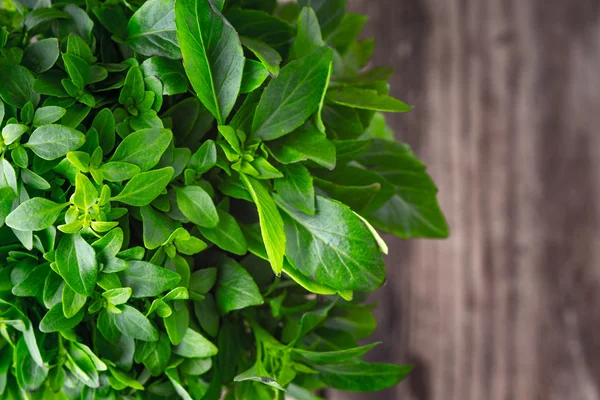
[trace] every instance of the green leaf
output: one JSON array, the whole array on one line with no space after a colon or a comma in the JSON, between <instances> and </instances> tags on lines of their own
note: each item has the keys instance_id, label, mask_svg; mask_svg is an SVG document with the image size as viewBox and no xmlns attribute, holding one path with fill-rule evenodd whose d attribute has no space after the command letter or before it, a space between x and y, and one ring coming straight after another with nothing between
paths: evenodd
<instances>
[{"instance_id":1,"label":"green leaf","mask_svg":"<svg viewBox=\"0 0 600 400\"><path fill-rule=\"evenodd\" d=\"M282 61L280 54L274 49L265 43L258 40L245 37L241 37L241 43L255 55L272 76L276 77L279 73L279 67Z\"/></svg>"},{"instance_id":2,"label":"green leaf","mask_svg":"<svg viewBox=\"0 0 600 400\"><path fill-rule=\"evenodd\" d=\"M210 228L216 227L219 221L219 217L215 205L207 192L199 186L187 186L185 187L176 189L177 203L182 213L193 223L199 226Z\"/></svg>"},{"instance_id":3,"label":"green leaf","mask_svg":"<svg viewBox=\"0 0 600 400\"><path fill-rule=\"evenodd\" d=\"M385 94L379 93L374 90L351 87L330 88L327 93L327 100L333 103L342 105L353 108L389 112L406 112L411 111L412 107L404 103Z\"/></svg>"},{"instance_id":4,"label":"green leaf","mask_svg":"<svg viewBox=\"0 0 600 400\"><path fill-rule=\"evenodd\" d=\"M222 249L237 255L244 255L247 251L247 241L236 219L228 213L219 209L217 211L219 219L218 225L214 228L207 228L199 226L198 228L204 237Z\"/></svg>"},{"instance_id":5,"label":"green leaf","mask_svg":"<svg viewBox=\"0 0 600 400\"><path fill-rule=\"evenodd\" d=\"M253 136L266 140L272 140L290 133L302 125L319 107L328 82L332 59L332 50L327 47L323 47L300 59L291 62L281 69L279 76L271 81L262 95L252 125Z\"/></svg>"},{"instance_id":6,"label":"green leaf","mask_svg":"<svg viewBox=\"0 0 600 400\"><path fill-rule=\"evenodd\" d=\"M71 318L66 318L63 313L63 308L62 303L58 303L51 308L44 316L40 323L39 330L45 333L63 331L72 329L80 323L84 315L84 310L82 309L74 316Z\"/></svg>"},{"instance_id":7,"label":"green leaf","mask_svg":"<svg viewBox=\"0 0 600 400\"><path fill-rule=\"evenodd\" d=\"M63 294L62 298L63 310L64 316L69 319L74 317L84 306L88 298L79 294L75 292L66 284L63 289Z\"/></svg>"},{"instance_id":8,"label":"green leaf","mask_svg":"<svg viewBox=\"0 0 600 400\"><path fill-rule=\"evenodd\" d=\"M27 125L21 124L7 124L2 130L2 137L6 145L10 145L20 139L25 132L29 129Z\"/></svg>"},{"instance_id":9,"label":"green leaf","mask_svg":"<svg viewBox=\"0 0 600 400\"><path fill-rule=\"evenodd\" d=\"M217 274L217 268L207 268L196 271L190 276L189 293L191 299L199 301L203 299L205 294L207 294L216 282Z\"/></svg>"},{"instance_id":10,"label":"green leaf","mask_svg":"<svg viewBox=\"0 0 600 400\"><path fill-rule=\"evenodd\" d=\"M108 290L102 294L105 299L113 305L119 305L127 303L132 294L132 288L117 288L115 289Z\"/></svg>"},{"instance_id":11,"label":"green leaf","mask_svg":"<svg viewBox=\"0 0 600 400\"><path fill-rule=\"evenodd\" d=\"M176 346L180 344L184 338L189 327L190 320L189 315L189 309L184 301L174 301L172 309L172 313L167 317L164 320L165 327L169 338L172 344Z\"/></svg>"},{"instance_id":12,"label":"green leaf","mask_svg":"<svg viewBox=\"0 0 600 400\"><path fill-rule=\"evenodd\" d=\"M38 157L47 160L53 160L64 156L70 151L78 150L85 142L85 136L77 130L63 125L49 124L37 128L31 135L25 146L31 149Z\"/></svg>"},{"instance_id":13,"label":"green leaf","mask_svg":"<svg viewBox=\"0 0 600 400\"><path fill-rule=\"evenodd\" d=\"M448 236L448 227L436 198L437 188L427 173L425 165L415 157L408 146L404 144L380 140L374 140L371 149L361 157L361 162L372 170L378 173L395 187L394 195L379 209L371 214L368 219L375 227L394 234L402 238L427 237L439 238Z\"/></svg>"},{"instance_id":14,"label":"green leaf","mask_svg":"<svg viewBox=\"0 0 600 400\"><path fill-rule=\"evenodd\" d=\"M296 164L283 165L278 168L285 176L275 180L275 189L284 201L294 207L306 213L311 215L315 213L315 193L312 178L308 170L302 165L298 163Z\"/></svg>"},{"instance_id":15,"label":"green leaf","mask_svg":"<svg viewBox=\"0 0 600 400\"><path fill-rule=\"evenodd\" d=\"M78 173L76 177L76 186L75 191L73 197L73 203L78 207L84 210L86 210L90 207L95 204L98 198L98 192L94 184L90 181L88 177L83 174Z\"/></svg>"},{"instance_id":16,"label":"green leaf","mask_svg":"<svg viewBox=\"0 0 600 400\"><path fill-rule=\"evenodd\" d=\"M47 106L45 107L41 107L36 110L34 115L33 122L33 127L39 127L43 125L47 125L57 121L62 118L62 117L66 112L65 108L54 106Z\"/></svg>"},{"instance_id":17,"label":"green leaf","mask_svg":"<svg viewBox=\"0 0 600 400\"><path fill-rule=\"evenodd\" d=\"M244 70L241 84L240 93L249 93L254 91L262 85L269 75L269 71L259 62L252 60L247 59L244 66Z\"/></svg>"},{"instance_id":18,"label":"green leaf","mask_svg":"<svg viewBox=\"0 0 600 400\"><path fill-rule=\"evenodd\" d=\"M115 315L114 318L115 325L122 334L128 337L143 341L158 341L159 337L158 331L156 329L146 317L138 310L128 305L122 305L118 307L122 312Z\"/></svg>"},{"instance_id":19,"label":"green leaf","mask_svg":"<svg viewBox=\"0 0 600 400\"><path fill-rule=\"evenodd\" d=\"M326 37L337 28L337 27L342 21L347 9L346 0L299 0L298 3L299 7L311 7L315 12L318 18L324 36Z\"/></svg>"},{"instance_id":20,"label":"green leaf","mask_svg":"<svg viewBox=\"0 0 600 400\"><path fill-rule=\"evenodd\" d=\"M140 174L141 170L137 165L129 163L123 162L107 162L106 164L102 165L98 171L101 173L103 179L110 182L122 182L131 179L137 175Z\"/></svg>"},{"instance_id":21,"label":"green leaf","mask_svg":"<svg viewBox=\"0 0 600 400\"><path fill-rule=\"evenodd\" d=\"M180 344L173 348L173 353L186 358L205 358L215 356L218 352L217 347L211 342L195 330L188 328Z\"/></svg>"},{"instance_id":22,"label":"green leaf","mask_svg":"<svg viewBox=\"0 0 600 400\"><path fill-rule=\"evenodd\" d=\"M37 74L39 74L48 70L55 64L59 56L59 46L58 39L54 38L47 38L31 43L25 48L22 61L21 60L22 65Z\"/></svg>"},{"instance_id":23,"label":"green leaf","mask_svg":"<svg viewBox=\"0 0 600 400\"><path fill-rule=\"evenodd\" d=\"M149 204L160 195L169 183L173 175L174 171L172 167L167 167L160 169L141 173L133 177L127 184L121 193L110 200L116 201L130 205L140 207L145 206Z\"/></svg>"},{"instance_id":24,"label":"green leaf","mask_svg":"<svg viewBox=\"0 0 600 400\"><path fill-rule=\"evenodd\" d=\"M319 376L322 381L333 388L342 390L358 392L370 392L379 391L394 386L407 376L412 369L412 366L405 366L386 364L375 364L359 362L358 363L321 365L316 365L313 367L320 372Z\"/></svg>"},{"instance_id":25,"label":"green leaf","mask_svg":"<svg viewBox=\"0 0 600 400\"><path fill-rule=\"evenodd\" d=\"M174 288L179 282L181 278L180 275L165 268L143 261L129 261L130 267L126 270L118 274L124 286L132 288L132 297L137 298L157 296L166 291Z\"/></svg>"},{"instance_id":26,"label":"green leaf","mask_svg":"<svg viewBox=\"0 0 600 400\"><path fill-rule=\"evenodd\" d=\"M94 289L98 278L98 266L94 249L82 238L80 234L63 235L56 252L56 264L59 272L65 281L75 292L84 296L90 296Z\"/></svg>"},{"instance_id":27,"label":"green leaf","mask_svg":"<svg viewBox=\"0 0 600 400\"><path fill-rule=\"evenodd\" d=\"M99 144L105 154L109 153L113 150L115 142L115 120L112 112L107 108L102 108L95 117L92 123L92 127L98 132Z\"/></svg>"},{"instance_id":28,"label":"green leaf","mask_svg":"<svg viewBox=\"0 0 600 400\"><path fill-rule=\"evenodd\" d=\"M216 302L222 315L227 314L232 311L263 304L264 302L258 287L248 272L236 262L232 259L226 257L218 269L218 277L216 287Z\"/></svg>"},{"instance_id":29,"label":"green leaf","mask_svg":"<svg viewBox=\"0 0 600 400\"><path fill-rule=\"evenodd\" d=\"M297 34L289 54L291 59L298 59L307 55L313 51L326 45L322 38L321 29L316 15L313 9L309 7L303 7L298 18Z\"/></svg>"},{"instance_id":30,"label":"green leaf","mask_svg":"<svg viewBox=\"0 0 600 400\"><path fill-rule=\"evenodd\" d=\"M347 349L337 351L319 352L306 350L295 348L292 351L311 363L322 364L337 364L342 363L356 359L362 356L379 344L380 343L376 343L368 345L349 349Z\"/></svg>"},{"instance_id":31,"label":"green leaf","mask_svg":"<svg viewBox=\"0 0 600 400\"><path fill-rule=\"evenodd\" d=\"M286 391L275 379L270 376L263 365L261 360L257 360L257 362L250 368L242 373L237 375L234 379L234 382L252 381L264 384L282 391Z\"/></svg>"},{"instance_id":32,"label":"green leaf","mask_svg":"<svg viewBox=\"0 0 600 400\"><path fill-rule=\"evenodd\" d=\"M36 104L39 102L39 95L32 89L35 78L33 74L29 70L22 66L6 62L0 59L0 74L3 78L2 86L0 84L0 97L5 103L14 107L21 108L29 101Z\"/></svg>"},{"instance_id":33,"label":"green leaf","mask_svg":"<svg viewBox=\"0 0 600 400\"><path fill-rule=\"evenodd\" d=\"M271 196L265 187L258 181L253 178L241 175L243 181L251 195L257 207L261 229L261 233L272 268L276 275L280 275L283 267L283 260L285 253L286 235L283 226L283 221Z\"/></svg>"},{"instance_id":34,"label":"green leaf","mask_svg":"<svg viewBox=\"0 0 600 400\"><path fill-rule=\"evenodd\" d=\"M155 76L159 78L163 85L162 92L163 95L172 95L184 93L188 91L188 83L182 63L178 60L172 60L160 57L150 57L141 64L141 67L146 77Z\"/></svg>"},{"instance_id":35,"label":"green leaf","mask_svg":"<svg viewBox=\"0 0 600 400\"><path fill-rule=\"evenodd\" d=\"M233 108L238 96L242 79L244 62L243 51L239 38L235 30L214 7L209 0L178 0L175 6L175 11L178 37L183 56L186 73L197 95L204 105L215 117L222 126Z\"/></svg>"},{"instance_id":36,"label":"green leaf","mask_svg":"<svg viewBox=\"0 0 600 400\"><path fill-rule=\"evenodd\" d=\"M10 213L6 219L6 224L10 227L22 231L39 231L50 227L57 219L60 214L67 204L59 204L43 198L36 197L25 202L19 205L15 210Z\"/></svg>"},{"instance_id":37,"label":"green leaf","mask_svg":"<svg viewBox=\"0 0 600 400\"><path fill-rule=\"evenodd\" d=\"M199 174L203 174L213 168L217 163L217 149L214 141L209 139L203 143L196 153L193 154L188 164L188 167L194 169Z\"/></svg>"},{"instance_id":38,"label":"green leaf","mask_svg":"<svg viewBox=\"0 0 600 400\"><path fill-rule=\"evenodd\" d=\"M180 224L167 216L164 213L158 212L150 206L141 207L141 214L143 225L143 237L144 245L147 249L152 250L156 249L162 245L168 240L172 233L180 227Z\"/></svg>"},{"instance_id":39,"label":"green leaf","mask_svg":"<svg viewBox=\"0 0 600 400\"><path fill-rule=\"evenodd\" d=\"M317 212L313 215L308 215L297 210L276 196L277 204L286 214L284 218L288 240L286 254L294 266L304 274L318 282L339 290L362 290L371 291L376 289L384 282L385 268L381 253L370 231L350 209L340 203L317 196Z\"/></svg>"},{"instance_id":40,"label":"green leaf","mask_svg":"<svg viewBox=\"0 0 600 400\"><path fill-rule=\"evenodd\" d=\"M125 162L136 165L143 171L147 171L157 165L161 157L167 149L172 140L173 136L170 130L166 129L153 128L140 130L131 134L124 139L115 151L113 156L110 161L115 162Z\"/></svg>"},{"instance_id":41,"label":"green leaf","mask_svg":"<svg viewBox=\"0 0 600 400\"><path fill-rule=\"evenodd\" d=\"M181 57L177 37L175 21L175 0L149 0L142 5L134 14L129 21L127 28L127 43L131 46L138 52L146 56L160 56L177 59Z\"/></svg>"},{"instance_id":42,"label":"green leaf","mask_svg":"<svg viewBox=\"0 0 600 400\"><path fill-rule=\"evenodd\" d=\"M39 8L33 10L27 14L24 20L24 23L27 30L31 30L36 27L42 23L55 19L69 19L70 15L62 11L52 8Z\"/></svg>"}]
</instances>

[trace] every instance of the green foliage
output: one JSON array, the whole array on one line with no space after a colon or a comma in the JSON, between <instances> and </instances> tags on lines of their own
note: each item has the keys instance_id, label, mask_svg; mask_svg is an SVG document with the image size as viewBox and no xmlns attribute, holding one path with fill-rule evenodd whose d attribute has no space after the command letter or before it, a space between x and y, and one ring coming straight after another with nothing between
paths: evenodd
<instances>
[{"instance_id":1,"label":"green foliage","mask_svg":"<svg viewBox=\"0 0 600 400\"><path fill-rule=\"evenodd\" d=\"M312 392L329 387L351 391L376 391L395 385L411 371L409 366L367 363L363 357L375 345L358 345L376 329L371 305L365 305L366 294L385 282L384 254L388 248L375 228L404 238L448 236L448 229L436 199L437 190L423 165L405 144L394 141L383 112L407 112L412 107L389 96L390 69L366 68L374 42L357 40L367 18L346 13L346 0L309 0L280 4L275 0L158 0L63 2L47 0L0 0L0 241L0 399L184 399L227 400L284 399L318 399Z\"/></svg>"}]
</instances>

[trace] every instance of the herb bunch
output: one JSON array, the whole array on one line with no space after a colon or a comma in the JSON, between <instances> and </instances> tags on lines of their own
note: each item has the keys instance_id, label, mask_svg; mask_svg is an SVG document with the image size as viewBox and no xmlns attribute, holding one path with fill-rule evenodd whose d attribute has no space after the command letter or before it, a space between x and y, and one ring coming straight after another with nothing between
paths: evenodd
<instances>
[{"instance_id":1,"label":"herb bunch","mask_svg":"<svg viewBox=\"0 0 600 400\"><path fill-rule=\"evenodd\" d=\"M329 387L351 391L377 391L394 385L407 375L411 367L364 362L362 356L376 345L359 346L376 328L371 305L365 304L366 294L382 286L386 275L382 255L388 249L375 228L405 238L447 236L447 227L436 200L436 189L424 166L404 144L395 141L382 112L406 112L412 108L388 95L391 69L367 67L374 45L373 40L357 40L367 18L346 12L346 0L309 0L280 4L275 0L110 0L106 1L0 0L0 243L0 399L219 399L224 392L227 399L318 399L314 392Z\"/></svg>"}]
</instances>

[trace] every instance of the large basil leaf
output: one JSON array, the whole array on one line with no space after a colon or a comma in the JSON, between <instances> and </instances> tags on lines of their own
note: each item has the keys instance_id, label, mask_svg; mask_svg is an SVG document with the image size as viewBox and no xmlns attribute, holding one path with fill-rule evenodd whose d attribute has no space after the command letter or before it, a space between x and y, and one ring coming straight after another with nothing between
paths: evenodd
<instances>
[{"instance_id":1,"label":"large basil leaf","mask_svg":"<svg viewBox=\"0 0 600 400\"><path fill-rule=\"evenodd\" d=\"M374 140L372 146L367 153L361 157L360 161L370 169L378 173L395 187L394 195L380 208L372 213L368 218L371 223L378 228L404 238L423 237L431 237L438 238L447 236L449 232L445 219L436 199L437 188L427 173L425 165L416 158L408 146L404 144L382 140Z\"/></svg>"},{"instance_id":2,"label":"large basil leaf","mask_svg":"<svg viewBox=\"0 0 600 400\"><path fill-rule=\"evenodd\" d=\"M314 365L314 368L320 372L319 376L325 383L333 388L343 390L359 392L372 392L382 390L395 385L407 376L413 368L410 366L405 366L386 364L376 364L357 362L358 363L340 364Z\"/></svg>"},{"instance_id":3,"label":"large basil leaf","mask_svg":"<svg viewBox=\"0 0 600 400\"><path fill-rule=\"evenodd\" d=\"M175 0L148 0L136 11L129 21L127 28L127 43L131 46L138 52L146 56L161 56L171 58L181 58L177 37L175 21Z\"/></svg>"},{"instance_id":4,"label":"large basil leaf","mask_svg":"<svg viewBox=\"0 0 600 400\"><path fill-rule=\"evenodd\" d=\"M170 130L158 128L150 128L137 131L127 136L116 149L111 160L113 162L124 162L136 165L143 171L147 171L157 165L161 157L168 147L172 140L173 136Z\"/></svg>"},{"instance_id":5,"label":"large basil leaf","mask_svg":"<svg viewBox=\"0 0 600 400\"><path fill-rule=\"evenodd\" d=\"M56 251L56 264L60 274L73 291L81 295L88 296L94 291L98 277L98 265L94 249L85 240L80 234L64 235Z\"/></svg>"},{"instance_id":6,"label":"large basil leaf","mask_svg":"<svg viewBox=\"0 0 600 400\"><path fill-rule=\"evenodd\" d=\"M238 36L234 28L230 25L213 5L210 0L177 0L175 10L178 36L184 60L185 69L189 79L199 98L205 106L215 117L219 124L224 124L227 117L233 108L240 90L244 63L243 50Z\"/></svg>"},{"instance_id":7,"label":"large basil leaf","mask_svg":"<svg viewBox=\"0 0 600 400\"><path fill-rule=\"evenodd\" d=\"M277 275L281 274L285 252L286 237L281 216L270 194L263 184L254 178L241 175L242 178L255 203L258 210L261 232L265 247L273 270Z\"/></svg>"},{"instance_id":8,"label":"large basil leaf","mask_svg":"<svg viewBox=\"0 0 600 400\"><path fill-rule=\"evenodd\" d=\"M46 160L53 160L64 156L70 151L76 150L85 143L85 136L80 132L75 129L63 125L53 124L49 124L37 128L31 135L25 146L31 149L39 157Z\"/></svg>"},{"instance_id":9,"label":"large basil leaf","mask_svg":"<svg viewBox=\"0 0 600 400\"><path fill-rule=\"evenodd\" d=\"M36 104L39 102L39 95L33 91L33 83L35 79L34 75L26 68L22 66L10 63L0 59L0 76L2 76L2 85L0 85L0 98L6 103L14 107L21 108L29 101Z\"/></svg>"},{"instance_id":10,"label":"large basil leaf","mask_svg":"<svg viewBox=\"0 0 600 400\"><path fill-rule=\"evenodd\" d=\"M142 313L135 308L128 305L123 305L118 308L122 311L114 316L114 322L116 326L123 335L142 341L157 341L159 338L158 331Z\"/></svg>"},{"instance_id":11,"label":"large basil leaf","mask_svg":"<svg viewBox=\"0 0 600 400\"><path fill-rule=\"evenodd\" d=\"M224 315L232 311L264 303L258 287L248 272L234 260L226 257L218 269L218 277L216 287L216 301L220 311Z\"/></svg>"},{"instance_id":12,"label":"large basil leaf","mask_svg":"<svg viewBox=\"0 0 600 400\"><path fill-rule=\"evenodd\" d=\"M287 164L310 160L326 168L331 169L335 168L336 164L336 148L334 144L327 139L326 135L318 130L312 123L308 122L291 134L276 140L269 142L268 146L274 158L283 164Z\"/></svg>"},{"instance_id":13,"label":"large basil leaf","mask_svg":"<svg viewBox=\"0 0 600 400\"><path fill-rule=\"evenodd\" d=\"M133 261L129 261L130 267L119 274L123 285L132 289L132 297L136 298L157 296L166 291L174 288L181 279L180 275L174 272L145 261Z\"/></svg>"},{"instance_id":14,"label":"large basil leaf","mask_svg":"<svg viewBox=\"0 0 600 400\"><path fill-rule=\"evenodd\" d=\"M166 167L161 169L141 173L135 176L130 180L122 191L111 200L134 206L141 207L145 206L149 204L160 195L169 183L175 170L171 167Z\"/></svg>"},{"instance_id":15,"label":"large basil leaf","mask_svg":"<svg viewBox=\"0 0 600 400\"><path fill-rule=\"evenodd\" d=\"M303 58L291 62L281 69L279 76L271 81L262 95L255 114L252 125L253 136L266 140L272 140L290 133L302 125L320 107L327 84L331 68L333 53L329 47L321 47Z\"/></svg>"},{"instance_id":16,"label":"large basil leaf","mask_svg":"<svg viewBox=\"0 0 600 400\"><path fill-rule=\"evenodd\" d=\"M308 277L313 278L318 282L339 290L360 290L371 291L376 289L383 283L385 276L385 267L381 253L373 236L367 227L347 206L332 200L317 196L317 212L313 215L308 215L290 206L279 197L275 197L278 205L285 212L284 217L287 240L286 254L296 268Z\"/></svg>"},{"instance_id":17,"label":"large basil leaf","mask_svg":"<svg viewBox=\"0 0 600 400\"><path fill-rule=\"evenodd\" d=\"M67 204L59 204L47 199L36 197L21 204L6 217L6 224L10 227L22 231L37 231L45 229L52 225L58 218L60 214Z\"/></svg>"}]
</instances>

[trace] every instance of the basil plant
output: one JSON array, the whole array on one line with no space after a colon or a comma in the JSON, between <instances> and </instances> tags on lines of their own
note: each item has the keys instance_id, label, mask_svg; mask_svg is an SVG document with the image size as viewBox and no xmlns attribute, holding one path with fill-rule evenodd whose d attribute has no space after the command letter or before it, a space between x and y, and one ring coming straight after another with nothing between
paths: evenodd
<instances>
[{"instance_id":1,"label":"basil plant","mask_svg":"<svg viewBox=\"0 0 600 400\"><path fill-rule=\"evenodd\" d=\"M370 392L394 386L410 372L410 366L370 363L363 358L376 344L363 344L376 327L367 295L384 284L386 247L379 230L405 238L447 236L448 230L436 199L436 187L408 146L395 141L382 113L410 111L410 106L388 95L391 70L368 65L375 41L357 39L367 18L346 12L346 0L148 0L0 0L0 399L186 399L227 400L318 399L324 388Z\"/></svg>"}]
</instances>

